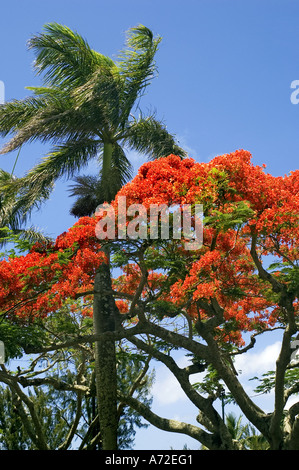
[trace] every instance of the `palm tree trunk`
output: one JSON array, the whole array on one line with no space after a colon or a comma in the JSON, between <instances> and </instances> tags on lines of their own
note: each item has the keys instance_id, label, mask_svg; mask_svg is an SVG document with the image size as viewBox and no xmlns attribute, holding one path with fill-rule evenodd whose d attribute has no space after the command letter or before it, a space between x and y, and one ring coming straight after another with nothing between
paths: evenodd
<instances>
[{"instance_id":1,"label":"palm tree trunk","mask_svg":"<svg viewBox=\"0 0 299 470\"><path fill-rule=\"evenodd\" d=\"M117 430L118 426L117 407L117 387L116 358L115 341L108 339L102 338L95 342L95 361L96 383L97 398L102 444L102 450L117 450ZM94 332L98 335L115 330L115 318L116 306L113 296L107 293L111 288L111 283L110 268L108 264L102 263L95 277L94 288L95 293L94 298L93 312Z\"/></svg>"}]
</instances>

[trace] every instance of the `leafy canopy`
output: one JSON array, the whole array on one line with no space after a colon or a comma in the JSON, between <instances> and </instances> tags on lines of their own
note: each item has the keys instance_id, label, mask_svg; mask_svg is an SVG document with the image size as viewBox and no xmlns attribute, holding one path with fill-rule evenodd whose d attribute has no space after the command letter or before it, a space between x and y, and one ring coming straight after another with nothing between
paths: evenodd
<instances>
[{"instance_id":1,"label":"leafy canopy","mask_svg":"<svg viewBox=\"0 0 299 470\"><path fill-rule=\"evenodd\" d=\"M142 203L148 210L151 204L193 204L198 201L204 205L205 219L202 248L195 251L185 250L183 240L116 240L111 244L115 265L123 272L112 281L119 309L123 315L129 312L139 315L138 306L132 301L145 269L147 273L147 281L143 288L142 297L150 313L160 318L184 312L195 321L206 321L214 316L218 305L223 314L222 324L213 331L221 342L242 344L242 331L259 331L287 321L282 299L289 295L296 317L298 306L298 218L299 214L298 185L298 170L285 177L275 177L265 172L264 168L252 165L250 153L243 151L237 151L231 154L217 157L208 163L197 163L190 159L183 160L173 155L143 165L134 179L120 190L113 203L117 217L118 200L119 196L126 196L127 207L134 203ZM2 314L23 317L43 317L54 311L58 311L65 301L83 296L86 316L92 314L87 299L91 302L94 277L98 267L105 258L102 248L103 242L96 237L95 228L100 216L80 218L77 223L48 246L35 244L26 255L3 260L0 265L2 283L0 293ZM276 258L278 263L266 272L261 263L270 256ZM137 252L142 248L144 255L144 265L139 264Z\"/></svg>"}]
</instances>

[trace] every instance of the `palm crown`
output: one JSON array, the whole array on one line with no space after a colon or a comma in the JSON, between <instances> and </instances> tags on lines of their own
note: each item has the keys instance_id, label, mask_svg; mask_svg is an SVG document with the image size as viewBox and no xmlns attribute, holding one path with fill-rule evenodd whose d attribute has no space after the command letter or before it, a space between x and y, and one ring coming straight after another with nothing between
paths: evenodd
<instances>
[{"instance_id":1,"label":"palm crown","mask_svg":"<svg viewBox=\"0 0 299 470\"><path fill-rule=\"evenodd\" d=\"M132 113L133 107L152 79L156 68L154 59L161 37L155 37L147 27L140 25L129 30L125 49L121 51L116 61L93 50L82 36L65 26L54 23L44 26L44 32L29 40L29 48L35 52L36 58L34 66L37 73L43 76L43 87L28 87L32 95L22 100L14 100L0 106L0 134L3 138L11 133L11 137L0 153L6 153L20 148L23 144L37 140L50 143L51 151L23 177L2 183L2 190L24 216L48 197L56 180L63 175L71 179L92 159L97 159L99 166L99 180L97 186L97 196L100 202L112 200L119 188L131 178L132 166L125 153L125 148L132 149L147 154L149 158L158 158L173 153L183 157L185 153L177 144L174 138L167 130L165 126L152 115L135 117Z\"/></svg>"},{"instance_id":2,"label":"palm crown","mask_svg":"<svg viewBox=\"0 0 299 470\"><path fill-rule=\"evenodd\" d=\"M56 180L63 175L72 178L92 159L97 159L100 167L96 196L101 200L111 201L117 191L131 176L132 167L123 149L130 148L145 153L151 158L158 158L173 153L185 155L164 126L152 116L132 116L133 107L153 77L155 70L154 58L160 41L148 28L141 26L129 30L126 49L120 53L116 62L90 48L87 42L77 33L64 26L55 23L46 25L44 32L29 40L29 46L36 54L35 69L44 78L43 87L31 87L32 96L20 101L9 102L0 107L0 133L4 136L13 135L3 149L2 153L18 149L25 143L37 140L51 144L51 151L21 179L0 178L0 188L5 196L3 202L6 208L13 206L8 218L7 209L4 220L16 220L16 212L20 211L23 219L38 205L48 197ZM96 341L95 362L97 397L104 449L115 449L117 429L115 342L111 340L107 342ZM115 309L114 297L102 296L103 284L111 291L110 268L102 262L94 282L95 290L93 314L95 333L101 333L114 329Z\"/></svg>"}]
</instances>

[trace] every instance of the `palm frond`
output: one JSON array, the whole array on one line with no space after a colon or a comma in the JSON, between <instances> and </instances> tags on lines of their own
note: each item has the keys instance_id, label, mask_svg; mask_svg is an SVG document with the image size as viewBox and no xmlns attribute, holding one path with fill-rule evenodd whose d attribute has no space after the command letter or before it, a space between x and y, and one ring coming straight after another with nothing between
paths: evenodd
<instances>
[{"instance_id":1,"label":"palm frond","mask_svg":"<svg viewBox=\"0 0 299 470\"><path fill-rule=\"evenodd\" d=\"M10 133L15 132L22 128L25 125L42 109L44 109L47 105L46 101L40 97L31 96L21 100L14 100L6 102L0 106L0 134L3 138Z\"/></svg>"},{"instance_id":2,"label":"palm frond","mask_svg":"<svg viewBox=\"0 0 299 470\"><path fill-rule=\"evenodd\" d=\"M5 204L3 205L1 218L4 225L15 220L14 227L19 228L28 221L33 210L38 209L49 197L57 179L63 176L70 178L74 176L88 161L92 157L96 157L98 149L97 141L89 139L74 140L58 147L27 173L24 177L17 179L0 183L0 190L5 198Z\"/></svg>"},{"instance_id":3,"label":"palm frond","mask_svg":"<svg viewBox=\"0 0 299 470\"><path fill-rule=\"evenodd\" d=\"M24 213L22 208L17 207L17 199L18 191L20 187L20 179L15 178L9 173L1 169L0 172L0 229L7 226L12 229L16 229L22 226L25 218Z\"/></svg>"},{"instance_id":4,"label":"palm frond","mask_svg":"<svg viewBox=\"0 0 299 470\"><path fill-rule=\"evenodd\" d=\"M143 25L138 26L130 29L127 34L126 49L120 52L119 56L118 65L121 75L125 80L125 87L122 122L126 123L132 108L138 97L140 97L154 76L156 70L156 66L154 58L158 48L158 46L161 41L161 37L154 38L152 31Z\"/></svg>"},{"instance_id":5,"label":"palm frond","mask_svg":"<svg viewBox=\"0 0 299 470\"><path fill-rule=\"evenodd\" d=\"M0 248L1 248L10 243L13 243L18 250L23 251L25 248L25 252L29 248L34 244L38 243L42 247L46 248L49 244L53 243L53 239L45 234L34 226L29 227L28 229L10 228L7 226L3 227L0 227Z\"/></svg>"},{"instance_id":6,"label":"palm frond","mask_svg":"<svg viewBox=\"0 0 299 470\"><path fill-rule=\"evenodd\" d=\"M116 187L117 187L117 191L131 179L133 175L133 167L131 163L128 159L123 148L119 144L115 143L113 147L112 159L111 164L111 178L114 179Z\"/></svg>"},{"instance_id":7,"label":"palm frond","mask_svg":"<svg viewBox=\"0 0 299 470\"><path fill-rule=\"evenodd\" d=\"M41 230L38 228L34 226L30 226L30 227L26 229L22 229L14 230L14 233L18 235L21 240L25 240L28 241L33 244L38 243L46 246L51 243L53 242L53 238L52 238L47 235Z\"/></svg>"},{"instance_id":8,"label":"palm frond","mask_svg":"<svg viewBox=\"0 0 299 470\"><path fill-rule=\"evenodd\" d=\"M94 116L98 132L101 128L103 134L114 133L118 127L120 114L123 91L123 81L119 75L117 67L111 67L107 68L103 67L99 67L85 84L76 88L73 92L73 96L76 101L77 106L84 111L87 116Z\"/></svg>"},{"instance_id":9,"label":"palm frond","mask_svg":"<svg viewBox=\"0 0 299 470\"><path fill-rule=\"evenodd\" d=\"M131 164L127 158L125 153L123 149L119 144L115 142L112 146L112 150L111 159L109 167L104 170L104 166L103 165L101 175L102 187L102 191L103 197L105 202L111 202L115 197L120 188L130 180L133 174L133 168Z\"/></svg>"},{"instance_id":10,"label":"palm frond","mask_svg":"<svg viewBox=\"0 0 299 470\"><path fill-rule=\"evenodd\" d=\"M46 235L40 230L33 226L25 229L23 228L27 221L26 207L23 203L19 201L19 191L22 191L23 185L20 181L21 179L13 176L4 170L0 170L0 247L10 242L26 241L30 243L34 243L38 242L43 244L47 244L51 242L51 238Z\"/></svg>"},{"instance_id":11,"label":"palm frond","mask_svg":"<svg viewBox=\"0 0 299 470\"><path fill-rule=\"evenodd\" d=\"M43 143L48 142L56 143L64 140L73 140L77 136L79 132L91 132L91 123L87 113L83 115L70 95L56 88L32 88L39 97L41 103L40 107L36 107L35 110L31 110L31 116L25 108L22 113L27 114L27 118L22 117L21 112L15 115L15 120L19 116L22 123L10 128L14 133L13 137L4 145L0 152L2 154L15 150L25 143L32 142L38 140ZM7 122L13 114L9 108L6 115ZM9 130L9 125L14 123L6 122L6 129ZM1 123L1 110L0 112L0 125ZM98 118L100 117L98 109Z\"/></svg>"},{"instance_id":12,"label":"palm frond","mask_svg":"<svg viewBox=\"0 0 299 470\"><path fill-rule=\"evenodd\" d=\"M3 109L3 124L2 128L3 133L14 132L13 136L4 146L0 152L2 154L15 150L24 144L38 140L43 143L48 142L54 144L69 140L75 140L80 135L100 135L111 132L111 127L115 131L119 114L117 85L113 83L111 75L104 80L102 75L102 85L105 81L106 89L102 86L98 94L96 89L101 83L96 83L95 90L91 87L90 82L70 93L55 87L29 87L36 95L36 102L41 102L40 106L28 111L25 106L18 108L17 102L14 111L13 107ZM1 125L1 108L0 110L0 127Z\"/></svg>"},{"instance_id":13,"label":"palm frond","mask_svg":"<svg viewBox=\"0 0 299 470\"><path fill-rule=\"evenodd\" d=\"M72 205L70 210L70 214L74 216L79 218L85 216L91 216L95 211L98 205L103 203L104 201L102 194L101 182L98 177L91 175L80 175L75 178L75 184L69 186L69 192L71 197L76 197L75 201Z\"/></svg>"},{"instance_id":14,"label":"palm frond","mask_svg":"<svg viewBox=\"0 0 299 470\"><path fill-rule=\"evenodd\" d=\"M79 197L84 196L87 194L94 194L99 181L98 177L94 175L80 175L74 178L75 184L69 185L69 192L71 197Z\"/></svg>"},{"instance_id":15,"label":"palm frond","mask_svg":"<svg viewBox=\"0 0 299 470\"><path fill-rule=\"evenodd\" d=\"M90 158L96 157L99 147L99 142L93 139L83 136L77 134L77 138L75 138L55 147L52 152L46 155L40 163L39 163L30 170L25 177L29 187L34 187L37 192L43 188L51 184L62 176L70 178L83 167L87 164Z\"/></svg>"},{"instance_id":16,"label":"palm frond","mask_svg":"<svg viewBox=\"0 0 299 470\"><path fill-rule=\"evenodd\" d=\"M2 196L0 210L0 227L8 226L15 230L19 229L27 223L34 209L39 209L42 203L49 198L53 186L48 185L39 192L34 190L28 186L28 180L24 177L7 183L4 185L0 183L0 191Z\"/></svg>"},{"instance_id":17,"label":"palm frond","mask_svg":"<svg viewBox=\"0 0 299 470\"><path fill-rule=\"evenodd\" d=\"M150 116L145 118L141 117L132 121L129 128L125 139L131 148L137 150L138 152L146 154L151 159L155 159L167 156L173 154L183 157L187 156L186 152L178 145L174 136L170 134L162 122L157 120L152 116Z\"/></svg>"},{"instance_id":18,"label":"palm frond","mask_svg":"<svg viewBox=\"0 0 299 470\"><path fill-rule=\"evenodd\" d=\"M31 38L28 42L28 47L36 53L35 68L38 74L44 74L44 83L69 88L82 85L100 65L110 66L114 65L113 61L109 58L93 50L85 39L78 33L63 25L56 23L49 23L44 26L44 32Z\"/></svg>"},{"instance_id":19,"label":"palm frond","mask_svg":"<svg viewBox=\"0 0 299 470\"><path fill-rule=\"evenodd\" d=\"M133 168L126 156L123 150L119 145L115 144L113 149L110 169L108 174L106 174L105 179L90 175L77 176L75 179L75 184L71 185L69 191L71 197L76 197L76 200L71 207L70 213L76 217L90 216L95 213L97 207L105 202L111 202L120 188L130 180L132 176Z\"/></svg>"}]
</instances>

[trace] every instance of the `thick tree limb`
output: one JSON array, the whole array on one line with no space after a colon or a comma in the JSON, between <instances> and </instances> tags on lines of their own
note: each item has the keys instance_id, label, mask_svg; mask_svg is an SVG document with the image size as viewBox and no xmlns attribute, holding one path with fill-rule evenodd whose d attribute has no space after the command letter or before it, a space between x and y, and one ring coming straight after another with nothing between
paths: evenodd
<instances>
[{"instance_id":1,"label":"thick tree limb","mask_svg":"<svg viewBox=\"0 0 299 470\"><path fill-rule=\"evenodd\" d=\"M156 427L160 429L165 431L185 434L191 437L201 443L207 447L212 450L214 449L218 450L220 448L221 444L217 436L212 435L200 429L199 427L189 424L171 419L163 418L159 416L153 412L147 407L136 399L132 397L126 396L121 396L120 399L126 403L134 409L146 419L150 423Z\"/></svg>"}]
</instances>

